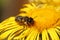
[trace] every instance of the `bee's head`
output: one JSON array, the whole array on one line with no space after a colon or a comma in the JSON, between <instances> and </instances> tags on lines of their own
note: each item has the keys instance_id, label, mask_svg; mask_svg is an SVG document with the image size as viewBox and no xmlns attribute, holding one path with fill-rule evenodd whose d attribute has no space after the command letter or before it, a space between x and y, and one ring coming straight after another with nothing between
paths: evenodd
<instances>
[{"instance_id":1,"label":"bee's head","mask_svg":"<svg viewBox=\"0 0 60 40\"><path fill-rule=\"evenodd\" d=\"M25 16L24 19L26 24L31 25L35 24L34 23L34 21L32 17L29 17Z\"/></svg>"}]
</instances>

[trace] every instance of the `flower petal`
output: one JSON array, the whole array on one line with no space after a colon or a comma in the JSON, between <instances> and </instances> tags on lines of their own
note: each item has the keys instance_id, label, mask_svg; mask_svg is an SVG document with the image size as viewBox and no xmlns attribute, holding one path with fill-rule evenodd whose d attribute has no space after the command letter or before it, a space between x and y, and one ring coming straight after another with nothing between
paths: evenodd
<instances>
[{"instance_id":1,"label":"flower petal","mask_svg":"<svg viewBox=\"0 0 60 40\"><path fill-rule=\"evenodd\" d=\"M50 28L49 30L48 28L48 33L49 33L52 39L53 40L59 40L59 38L57 34L58 33L56 33L54 28Z\"/></svg>"}]
</instances>

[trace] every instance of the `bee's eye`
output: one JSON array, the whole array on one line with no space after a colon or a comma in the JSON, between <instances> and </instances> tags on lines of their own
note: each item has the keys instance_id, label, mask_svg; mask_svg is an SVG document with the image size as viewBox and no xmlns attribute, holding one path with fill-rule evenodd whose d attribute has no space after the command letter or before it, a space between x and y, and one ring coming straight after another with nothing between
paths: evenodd
<instances>
[{"instance_id":1,"label":"bee's eye","mask_svg":"<svg viewBox=\"0 0 60 40\"><path fill-rule=\"evenodd\" d=\"M23 18L22 16L17 16L15 20L20 22Z\"/></svg>"},{"instance_id":2,"label":"bee's eye","mask_svg":"<svg viewBox=\"0 0 60 40\"><path fill-rule=\"evenodd\" d=\"M34 24L34 22L33 18L30 17L28 20L28 21L30 24Z\"/></svg>"},{"instance_id":3,"label":"bee's eye","mask_svg":"<svg viewBox=\"0 0 60 40\"><path fill-rule=\"evenodd\" d=\"M24 22L26 22L26 24L31 25L35 24L34 23L34 22L33 18L25 16L24 18Z\"/></svg>"}]
</instances>

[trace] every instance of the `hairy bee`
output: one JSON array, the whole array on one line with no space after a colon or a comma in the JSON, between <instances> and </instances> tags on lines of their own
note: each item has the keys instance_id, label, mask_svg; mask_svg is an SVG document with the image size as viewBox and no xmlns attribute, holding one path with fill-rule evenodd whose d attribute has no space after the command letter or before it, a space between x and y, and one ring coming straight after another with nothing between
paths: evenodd
<instances>
[{"instance_id":1,"label":"hairy bee","mask_svg":"<svg viewBox=\"0 0 60 40\"><path fill-rule=\"evenodd\" d=\"M25 16L17 16L15 19L15 21L19 22L21 25L28 25L29 26L34 24L34 22L33 18Z\"/></svg>"}]
</instances>

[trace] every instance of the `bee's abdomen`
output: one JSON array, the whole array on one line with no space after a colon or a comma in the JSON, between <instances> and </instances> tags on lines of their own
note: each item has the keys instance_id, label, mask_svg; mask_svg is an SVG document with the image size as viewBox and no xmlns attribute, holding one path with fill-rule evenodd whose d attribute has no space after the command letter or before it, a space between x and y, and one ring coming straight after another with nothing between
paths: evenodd
<instances>
[{"instance_id":1,"label":"bee's abdomen","mask_svg":"<svg viewBox=\"0 0 60 40\"><path fill-rule=\"evenodd\" d=\"M15 19L15 21L20 22L22 22L23 18L22 16L17 16Z\"/></svg>"}]
</instances>

